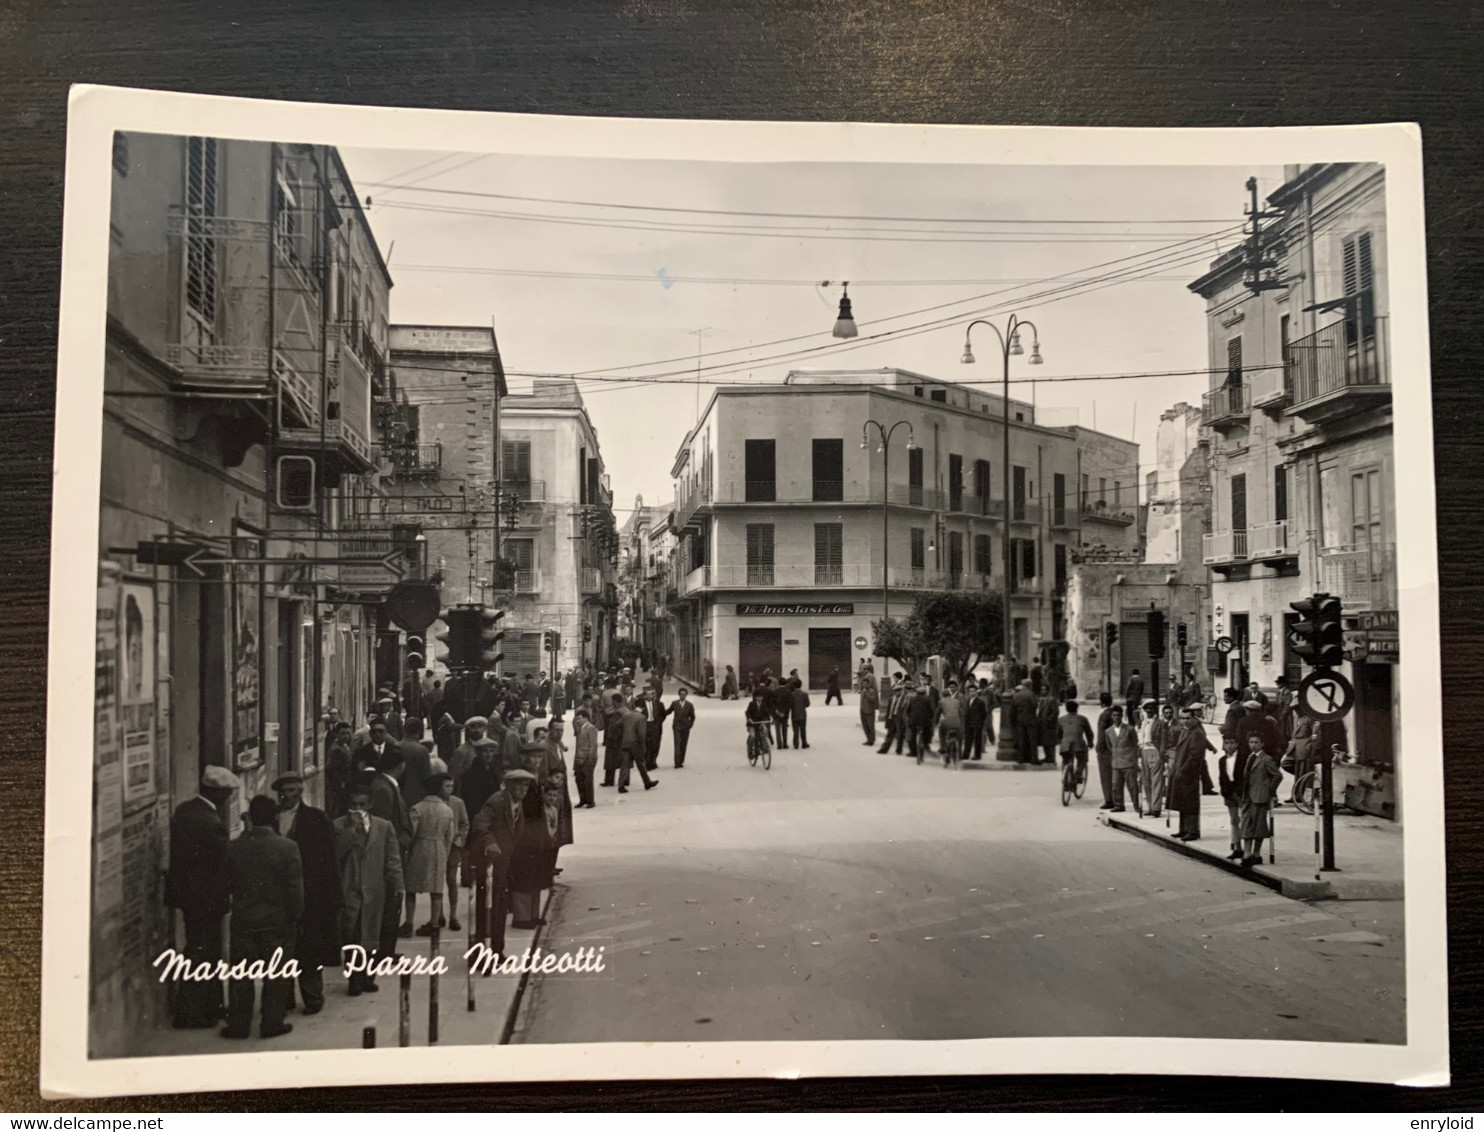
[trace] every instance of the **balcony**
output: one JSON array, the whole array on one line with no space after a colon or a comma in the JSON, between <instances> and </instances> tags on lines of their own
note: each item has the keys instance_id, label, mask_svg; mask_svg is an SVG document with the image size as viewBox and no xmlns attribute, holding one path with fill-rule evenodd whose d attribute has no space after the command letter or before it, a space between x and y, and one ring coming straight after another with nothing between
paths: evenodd
<instances>
[{"instance_id":1,"label":"balcony","mask_svg":"<svg viewBox=\"0 0 1484 1132\"><path fill-rule=\"evenodd\" d=\"M695 593L710 587L711 568L707 566L701 566L692 570L681 579L679 591L682 596Z\"/></svg>"},{"instance_id":2,"label":"balcony","mask_svg":"<svg viewBox=\"0 0 1484 1132\"><path fill-rule=\"evenodd\" d=\"M1076 527L1075 512L1064 505L1054 505L1049 508L1049 525L1054 529L1072 529Z\"/></svg>"},{"instance_id":3,"label":"balcony","mask_svg":"<svg viewBox=\"0 0 1484 1132\"><path fill-rule=\"evenodd\" d=\"M1249 531L1243 530L1212 533L1202 535L1202 560L1204 565L1218 567L1225 565L1242 564L1249 561Z\"/></svg>"},{"instance_id":4,"label":"balcony","mask_svg":"<svg viewBox=\"0 0 1484 1132\"><path fill-rule=\"evenodd\" d=\"M1345 612L1384 610L1396 610L1397 604L1395 546L1391 543L1372 543L1359 545L1344 545L1320 549L1320 590L1340 598Z\"/></svg>"},{"instance_id":5,"label":"balcony","mask_svg":"<svg viewBox=\"0 0 1484 1132\"><path fill-rule=\"evenodd\" d=\"M1202 400L1203 414L1203 425L1221 431L1245 420L1251 409L1250 383L1229 381L1205 393Z\"/></svg>"},{"instance_id":6,"label":"balcony","mask_svg":"<svg viewBox=\"0 0 1484 1132\"><path fill-rule=\"evenodd\" d=\"M516 569L514 577L514 589L517 594L533 594L541 592L543 585L543 580L541 572L533 569Z\"/></svg>"},{"instance_id":7,"label":"balcony","mask_svg":"<svg viewBox=\"0 0 1484 1132\"><path fill-rule=\"evenodd\" d=\"M712 495L711 484L703 482L695 485L688 493L680 493L677 498L674 510L674 518L677 531L698 529L698 524L694 521L697 514L710 505Z\"/></svg>"},{"instance_id":8,"label":"balcony","mask_svg":"<svg viewBox=\"0 0 1484 1132\"><path fill-rule=\"evenodd\" d=\"M417 444L383 448L382 454L392 465L392 476L399 480L436 480L440 478L442 463L442 446L440 441L430 444Z\"/></svg>"},{"instance_id":9,"label":"balcony","mask_svg":"<svg viewBox=\"0 0 1484 1132\"><path fill-rule=\"evenodd\" d=\"M330 393L323 422L316 420L314 424L288 423L291 418L285 417L276 437L276 448L281 451L316 452L331 457L331 471L357 473L372 470L374 466L371 442L371 379L365 364L350 347L349 339L355 331L352 325L333 324L326 329L326 366Z\"/></svg>"},{"instance_id":10,"label":"balcony","mask_svg":"<svg viewBox=\"0 0 1484 1132\"><path fill-rule=\"evenodd\" d=\"M1041 504L1020 500L1011 500L1011 522L1033 525L1040 525L1043 509Z\"/></svg>"},{"instance_id":11,"label":"balcony","mask_svg":"<svg viewBox=\"0 0 1484 1132\"><path fill-rule=\"evenodd\" d=\"M514 496L518 503L543 503L546 498L545 481L527 480L515 481L507 480L502 483L503 490Z\"/></svg>"},{"instance_id":12,"label":"balcony","mask_svg":"<svg viewBox=\"0 0 1484 1132\"><path fill-rule=\"evenodd\" d=\"M1136 522L1136 514L1118 505L1109 506L1104 500L1083 501L1080 507L1080 516L1085 520L1126 527Z\"/></svg>"},{"instance_id":13,"label":"balcony","mask_svg":"<svg viewBox=\"0 0 1484 1132\"><path fill-rule=\"evenodd\" d=\"M584 567L579 570L579 581L580 593L584 595L596 595L602 593L602 584L600 571L596 568Z\"/></svg>"},{"instance_id":14,"label":"balcony","mask_svg":"<svg viewBox=\"0 0 1484 1132\"><path fill-rule=\"evenodd\" d=\"M1253 526L1248 529L1247 548L1249 559L1255 562L1272 561L1297 557L1297 550L1290 545L1290 535L1287 520L1278 520Z\"/></svg>"},{"instance_id":15,"label":"balcony","mask_svg":"<svg viewBox=\"0 0 1484 1132\"><path fill-rule=\"evenodd\" d=\"M1310 423L1321 423L1388 403L1391 397L1388 352L1388 318L1380 317L1365 325L1355 320L1341 320L1289 345L1293 376L1293 404L1289 411Z\"/></svg>"}]
</instances>

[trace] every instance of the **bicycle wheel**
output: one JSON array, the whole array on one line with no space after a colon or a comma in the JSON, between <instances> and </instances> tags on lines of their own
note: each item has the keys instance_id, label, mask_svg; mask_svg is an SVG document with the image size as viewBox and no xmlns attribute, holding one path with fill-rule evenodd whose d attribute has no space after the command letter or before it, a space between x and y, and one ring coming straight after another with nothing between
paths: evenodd
<instances>
[{"instance_id":1,"label":"bicycle wheel","mask_svg":"<svg viewBox=\"0 0 1484 1132\"><path fill-rule=\"evenodd\" d=\"M1294 804L1303 814L1310 815L1314 813L1317 790L1317 783L1315 772L1310 771L1300 777L1295 783L1293 793Z\"/></svg>"},{"instance_id":2,"label":"bicycle wheel","mask_svg":"<svg viewBox=\"0 0 1484 1132\"><path fill-rule=\"evenodd\" d=\"M757 760L757 744L755 738L750 738L747 747L747 758L750 765L755 765Z\"/></svg>"},{"instance_id":3,"label":"bicycle wheel","mask_svg":"<svg viewBox=\"0 0 1484 1132\"><path fill-rule=\"evenodd\" d=\"M1085 765L1079 768L1076 772L1074 794L1076 798L1080 800L1084 796L1086 788L1088 776L1088 771Z\"/></svg>"},{"instance_id":4,"label":"bicycle wheel","mask_svg":"<svg viewBox=\"0 0 1484 1132\"><path fill-rule=\"evenodd\" d=\"M1063 807L1068 806L1076 790L1076 774L1075 765L1070 762L1063 768L1061 779L1061 800Z\"/></svg>"},{"instance_id":5,"label":"bicycle wheel","mask_svg":"<svg viewBox=\"0 0 1484 1132\"><path fill-rule=\"evenodd\" d=\"M771 768L771 745L765 742L762 746L761 751L761 759L764 769L767 770Z\"/></svg>"}]
</instances>

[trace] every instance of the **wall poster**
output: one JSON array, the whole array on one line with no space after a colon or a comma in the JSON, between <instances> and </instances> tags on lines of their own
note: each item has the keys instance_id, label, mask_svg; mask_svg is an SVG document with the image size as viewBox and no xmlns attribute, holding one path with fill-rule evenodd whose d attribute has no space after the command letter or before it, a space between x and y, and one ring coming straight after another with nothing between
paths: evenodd
<instances>
[{"instance_id":1,"label":"wall poster","mask_svg":"<svg viewBox=\"0 0 1484 1132\"><path fill-rule=\"evenodd\" d=\"M232 647L229 663L232 701L232 749L235 766L239 770L256 767L262 764L261 710L262 568L259 564L238 564L230 567ZM232 542L232 558L262 559L264 543L260 535L239 533L250 529L238 524Z\"/></svg>"},{"instance_id":2,"label":"wall poster","mask_svg":"<svg viewBox=\"0 0 1484 1132\"><path fill-rule=\"evenodd\" d=\"M123 804L130 809L152 800L155 794L155 756L156 626L155 590L152 582L124 581L120 587L117 623L119 638L118 682L122 732Z\"/></svg>"}]
</instances>

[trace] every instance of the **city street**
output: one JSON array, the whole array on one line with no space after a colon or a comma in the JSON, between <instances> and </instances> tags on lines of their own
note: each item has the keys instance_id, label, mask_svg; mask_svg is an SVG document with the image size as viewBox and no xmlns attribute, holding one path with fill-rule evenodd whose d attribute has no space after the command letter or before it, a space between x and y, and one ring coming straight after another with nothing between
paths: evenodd
<instances>
[{"instance_id":1,"label":"city street","mask_svg":"<svg viewBox=\"0 0 1484 1132\"><path fill-rule=\"evenodd\" d=\"M668 724L656 791L619 796L600 787L598 809L577 813L576 844L562 853L563 874L541 943L555 951L605 946L605 976L533 975L512 1040L521 1043L1116 1035L1389 1042L1405 1041L1402 901L1302 903L1098 824L1095 776L1085 799L1062 808L1055 774L969 768L957 773L863 747L854 697L827 709L816 692L810 715L811 750L776 751L771 771L748 766L743 753L742 703L700 699L686 769L672 769Z\"/></svg>"}]
</instances>

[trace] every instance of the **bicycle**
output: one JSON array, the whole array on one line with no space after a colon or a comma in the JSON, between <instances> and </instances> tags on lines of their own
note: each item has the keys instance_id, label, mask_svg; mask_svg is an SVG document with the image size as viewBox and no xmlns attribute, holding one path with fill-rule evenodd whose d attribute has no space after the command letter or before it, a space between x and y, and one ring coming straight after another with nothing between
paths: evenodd
<instances>
[{"instance_id":1,"label":"bicycle","mask_svg":"<svg viewBox=\"0 0 1484 1132\"><path fill-rule=\"evenodd\" d=\"M941 752L944 769L961 766L961 740L958 731L949 730L943 734Z\"/></svg>"},{"instance_id":2,"label":"bicycle","mask_svg":"<svg viewBox=\"0 0 1484 1132\"><path fill-rule=\"evenodd\" d=\"M1316 807L1320 791L1320 783L1319 770L1317 766L1306 772L1295 780L1292 795L1292 804L1303 814L1312 816ZM1349 761L1343 749L1337 745L1333 749L1333 765L1342 764ZM1347 809L1343 799L1336 799L1334 805L1336 811Z\"/></svg>"},{"instance_id":3,"label":"bicycle","mask_svg":"<svg viewBox=\"0 0 1484 1132\"><path fill-rule=\"evenodd\" d=\"M747 755L749 765L756 765L760 759L765 770L771 768L771 741L769 737L767 724L759 722L750 722Z\"/></svg>"},{"instance_id":4,"label":"bicycle","mask_svg":"<svg viewBox=\"0 0 1484 1132\"><path fill-rule=\"evenodd\" d=\"M1061 799L1063 806L1068 806L1073 797L1080 799L1084 796L1088 775L1087 762L1078 759L1074 756L1064 762L1062 770Z\"/></svg>"}]
</instances>

